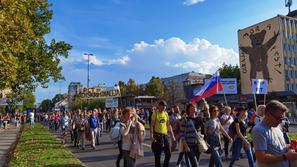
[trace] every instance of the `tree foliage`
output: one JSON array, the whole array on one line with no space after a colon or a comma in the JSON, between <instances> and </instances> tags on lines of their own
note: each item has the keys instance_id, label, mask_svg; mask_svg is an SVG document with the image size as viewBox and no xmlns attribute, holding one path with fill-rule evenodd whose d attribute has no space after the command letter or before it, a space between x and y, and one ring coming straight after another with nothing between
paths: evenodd
<instances>
[{"instance_id":1,"label":"tree foliage","mask_svg":"<svg viewBox=\"0 0 297 167\"><path fill-rule=\"evenodd\" d=\"M127 83L127 87L126 85L127 91L127 95L130 96L135 96L139 95L139 87L135 81L136 80L134 80L130 78Z\"/></svg>"},{"instance_id":2,"label":"tree foliage","mask_svg":"<svg viewBox=\"0 0 297 167\"><path fill-rule=\"evenodd\" d=\"M121 96L127 96L127 86L124 81L119 81L118 84L120 88Z\"/></svg>"},{"instance_id":3,"label":"tree foliage","mask_svg":"<svg viewBox=\"0 0 297 167\"><path fill-rule=\"evenodd\" d=\"M240 69L238 65L233 66L233 65L230 64L228 65L224 63L222 66L222 67L219 68L220 76L223 78L237 78L239 81L240 77Z\"/></svg>"},{"instance_id":4,"label":"tree foliage","mask_svg":"<svg viewBox=\"0 0 297 167\"><path fill-rule=\"evenodd\" d=\"M147 95L156 96L162 98L166 96L166 88L165 86L159 77L152 76L152 77L148 83L147 82L146 91Z\"/></svg>"},{"instance_id":5,"label":"tree foliage","mask_svg":"<svg viewBox=\"0 0 297 167\"><path fill-rule=\"evenodd\" d=\"M21 96L26 90L32 92L38 86L47 87L47 84L50 80L57 81L64 78L61 74L62 67L59 65L61 56L67 58L68 52L71 48L71 46L63 41L59 42L52 38L48 43L45 39L44 36L50 32L50 22L52 18L53 12L50 8L51 4L49 4L47 0L5 0L0 3L0 67L0 89L11 89L14 94L13 97Z\"/></svg>"},{"instance_id":6,"label":"tree foliage","mask_svg":"<svg viewBox=\"0 0 297 167\"><path fill-rule=\"evenodd\" d=\"M53 106L54 106L51 100L50 99L46 99L42 101L40 106L39 109L44 112L48 112L52 111Z\"/></svg>"},{"instance_id":7,"label":"tree foliage","mask_svg":"<svg viewBox=\"0 0 297 167\"><path fill-rule=\"evenodd\" d=\"M25 92L23 98L23 109L31 108L35 108L35 95L31 92Z\"/></svg>"}]
</instances>

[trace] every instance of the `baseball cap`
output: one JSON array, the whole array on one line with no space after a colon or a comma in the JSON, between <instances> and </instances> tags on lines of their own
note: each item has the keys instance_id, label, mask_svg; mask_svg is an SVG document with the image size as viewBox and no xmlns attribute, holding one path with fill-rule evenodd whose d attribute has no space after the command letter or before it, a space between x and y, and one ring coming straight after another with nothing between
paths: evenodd
<instances>
[{"instance_id":1,"label":"baseball cap","mask_svg":"<svg viewBox=\"0 0 297 167\"><path fill-rule=\"evenodd\" d=\"M166 101L162 100L158 103L158 105L167 106L167 105Z\"/></svg>"}]
</instances>

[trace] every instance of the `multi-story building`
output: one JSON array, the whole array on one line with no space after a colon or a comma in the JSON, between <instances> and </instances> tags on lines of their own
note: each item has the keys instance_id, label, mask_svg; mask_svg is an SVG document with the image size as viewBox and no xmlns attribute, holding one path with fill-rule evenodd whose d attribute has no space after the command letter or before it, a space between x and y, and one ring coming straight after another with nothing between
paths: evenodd
<instances>
[{"instance_id":1,"label":"multi-story building","mask_svg":"<svg viewBox=\"0 0 297 167\"><path fill-rule=\"evenodd\" d=\"M80 82L72 82L69 84L68 91L68 97L71 99L75 96L79 94L82 88L82 86Z\"/></svg>"},{"instance_id":2,"label":"multi-story building","mask_svg":"<svg viewBox=\"0 0 297 167\"><path fill-rule=\"evenodd\" d=\"M251 94L251 79L264 79L268 80L268 92L292 92L297 93L297 18L297 12L295 11L290 13L286 16L280 15L238 31L240 65L241 79L241 92L244 94Z\"/></svg>"},{"instance_id":3,"label":"multi-story building","mask_svg":"<svg viewBox=\"0 0 297 167\"><path fill-rule=\"evenodd\" d=\"M173 104L187 102L190 100L188 98L187 100L187 95L185 91L185 86L187 86L195 84L204 84L204 80L206 76L205 74L198 73L191 71L193 72L190 72L178 75L165 78L161 78L162 81L167 88L170 99L169 103Z\"/></svg>"}]
</instances>

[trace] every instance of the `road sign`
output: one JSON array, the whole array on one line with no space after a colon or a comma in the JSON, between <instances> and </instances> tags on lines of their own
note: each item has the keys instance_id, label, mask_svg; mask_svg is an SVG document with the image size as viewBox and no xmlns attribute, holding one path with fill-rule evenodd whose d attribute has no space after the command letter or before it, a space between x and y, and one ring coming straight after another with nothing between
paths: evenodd
<instances>
[{"instance_id":1,"label":"road sign","mask_svg":"<svg viewBox=\"0 0 297 167\"><path fill-rule=\"evenodd\" d=\"M255 94L267 94L267 80L263 79L252 79L252 93Z\"/></svg>"}]
</instances>

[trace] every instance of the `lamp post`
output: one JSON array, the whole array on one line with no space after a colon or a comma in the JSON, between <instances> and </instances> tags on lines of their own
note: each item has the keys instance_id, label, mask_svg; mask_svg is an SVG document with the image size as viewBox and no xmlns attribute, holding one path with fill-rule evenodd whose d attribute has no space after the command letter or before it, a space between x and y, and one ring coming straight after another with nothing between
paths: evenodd
<instances>
[{"instance_id":1,"label":"lamp post","mask_svg":"<svg viewBox=\"0 0 297 167\"><path fill-rule=\"evenodd\" d=\"M88 56L88 60L87 73L87 90L89 93L89 89L90 75L90 68L89 70L90 64L90 56L94 55L90 53L85 53L83 54ZM89 105L89 101L87 96L87 105Z\"/></svg>"}]
</instances>

